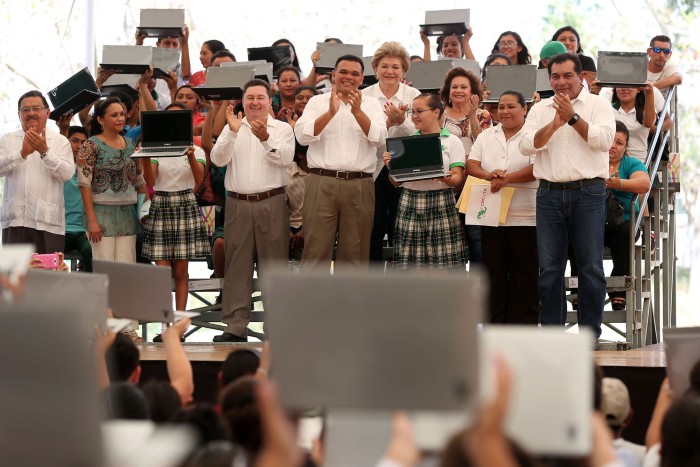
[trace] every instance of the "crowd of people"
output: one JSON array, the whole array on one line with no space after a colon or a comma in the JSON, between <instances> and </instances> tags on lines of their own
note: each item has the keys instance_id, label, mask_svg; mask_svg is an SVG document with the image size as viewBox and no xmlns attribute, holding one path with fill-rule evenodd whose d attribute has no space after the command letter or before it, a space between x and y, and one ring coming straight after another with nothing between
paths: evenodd
<instances>
[{"instance_id":1,"label":"crowd of people","mask_svg":"<svg viewBox=\"0 0 700 467\"><path fill-rule=\"evenodd\" d=\"M364 87L364 60L351 54L339 57L331 74L303 73L293 43L283 38L272 45L290 47L290 65L279 70L276 82L254 79L245 84L241 100L206 101L193 90L206 83L206 70L237 59L219 39L204 42L199 55L203 70L191 73L187 27L176 37L159 37L155 46L182 50L181 64L159 80L148 69L128 91L116 91L75 115L60 117L57 132L47 127L50 106L42 93L33 89L17 100L21 129L0 138L0 176L5 177L1 221L3 244L34 243L37 253L79 252L85 272L90 272L92 259L151 262L172 268L177 310L187 305L188 262L210 256L215 276L223 279L221 317L227 328L214 342L246 342L255 269L260 277L272 265L300 255L302 271L368 267L371 261L384 261L384 237L393 247L393 268L465 274L467 262L484 264L491 282L486 320L490 323L564 325L567 311L563 277L569 255L578 280L579 323L600 336L605 296L603 245L612 247L615 276L629 274L629 214L645 208L631 205L632 195L648 192L651 184L645 164L649 132L670 127L671 120L657 121L669 88L683 82L679 67L669 64L672 44L668 36L655 36L649 44L648 83L642 88L601 89L595 79L595 61L584 55L578 31L566 25L541 48L539 66L548 69L552 95L525 96L515 89L502 94L495 105L482 103L489 90L484 78L458 66L449 71L438 94L423 93L404 80L412 61L431 60L431 40L421 31L424 54L411 56L399 42L387 42L377 49L370 63L378 83ZM323 437L306 457L295 444L291 420L284 413L267 377L271 364L267 345L261 356L247 350L233 351L219 373L220 395L215 408L193 399L195 381L180 340L190 323L186 318L165 329L158 339L167 351L169 382L140 385L139 351L127 334L99 333L96 345L98 375L109 417L195 425L201 442L182 465L230 465L239 457L250 465L323 465ZM690 396L672 401L664 382L644 447L622 443L622 434L630 419L629 397L620 382L606 379L595 382L603 400L593 411L593 446L588 465L698 465L699 402ZM498 396L482 408L472 427L455 436L442 453L441 465L539 465L540 461L516 446L503 431L512 383L507 364L498 361ZM191 110L194 142L185 155L177 158L131 158L141 142L140 111ZM439 133L445 177L400 184L390 176L391 154L386 151L386 138ZM466 224L455 203L469 176L486 181L494 194L506 187L516 188L504 223L492 228ZM395 416L393 438L378 466L415 466L419 457L408 418L400 413ZM516 31L500 33L485 65L531 64L533 55ZM437 38L437 56L475 59L468 33ZM612 195L625 211L621 222L610 222L606 213ZM95 82L102 88L114 73L100 68ZM624 297L611 293L612 307L624 309ZM215 226L208 225L204 210L216 214ZM137 46L146 38L137 33Z\"/></svg>"}]
</instances>

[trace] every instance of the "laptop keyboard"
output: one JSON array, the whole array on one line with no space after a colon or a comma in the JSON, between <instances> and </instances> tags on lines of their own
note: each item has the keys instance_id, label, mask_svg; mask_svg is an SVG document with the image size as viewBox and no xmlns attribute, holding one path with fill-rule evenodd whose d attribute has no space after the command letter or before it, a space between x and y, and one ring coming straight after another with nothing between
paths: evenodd
<instances>
[{"instance_id":1,"label":"laptop keyboard","mask_svg":"<svg viewBox=\"0 0 700 467\"><path fill-rule=\"evenodd\" d=\"M413 174L397 175L392 175L392 178L397 181L414 179L415 177L420 176L420 178L431 178L429 177L439 178L443 177L446 173L442 170L435 170L433 171L427 171Z\"/></svg>"},{"instance_id":2,"label":"laptop keyboard","mask_svg":"<svg viewBox=\"0 0 700 467\"><path fill-rule=\"evenodd\" d=\"M143 153L168 153L172 152L174 153L186 151L188 147L184 146L182 147L174 147L152 148L143 148L138 152Z\"/></svg>"}]
</instances>

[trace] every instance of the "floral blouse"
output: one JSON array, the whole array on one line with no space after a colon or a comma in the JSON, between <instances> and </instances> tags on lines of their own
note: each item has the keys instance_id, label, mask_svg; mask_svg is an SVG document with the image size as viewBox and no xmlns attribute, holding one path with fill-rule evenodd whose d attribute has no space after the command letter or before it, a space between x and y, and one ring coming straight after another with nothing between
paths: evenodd
<instances>
[{"instance_id":1,"label":"floral blouse","mask_svg":"<svg viewBox=\"0 0 700 467\"><path fill-rule=\"evenodd\" d=\"M117 149L105 143L95 135L83 144L78 154L77 163L78 184L82 187L88 187L92 189L94 203L105 205L128 205L137 203L137 196L136 189L146 184L145 183L139 161L130 157L134 150L134 143L126 137L126 145L124 150Z\"/></svg>"}]
</instances>

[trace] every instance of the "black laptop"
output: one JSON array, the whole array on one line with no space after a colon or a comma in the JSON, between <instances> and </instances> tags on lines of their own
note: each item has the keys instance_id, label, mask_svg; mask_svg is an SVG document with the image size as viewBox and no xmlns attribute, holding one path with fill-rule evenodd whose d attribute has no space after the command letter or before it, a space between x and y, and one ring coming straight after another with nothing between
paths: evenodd
<instances>
[{"instance_id":1,"label":"black laptop","mask_svg":"<svg viewBox=\"0 0 700 467\"><path fill-rule=\"evenodd\" d=\"M273 78L278 78L279 69L292 65L291 52L289 46L278 46L274 47L247 48L248 61L254 61L263 60L273 64Z\"/></svg>"},{"instance_id":2,"label":"black laptop","mask_svg":"<svg viewBox=\"0 0 700 467\"><path fill-rule=\"evenodd\" d=\"M84 68L49 92L48 95L54 109L50 114L50 118L56 121L64 115L69 114L75 114L87 107L96 100L100 98L100 92L88 68Z\"/></svg>"},{"instance_id":3,"label":"black laptop","mask_svg":"<svg viewBox=\"0 0 700 467\"><path fill-rule=\"evenodd\" d=\"M396 182L404 182L440 178L448 175L443 166L442 147L439 133L392 138L386 140L387 151L391 154L391 161L389 165L389 174Z\"/></svg>"},{"instance_id":4,"label":"black laptop","mask_svg":"<svg viewBox=\"0 0 700 467\"><path fill-rule=\"evenodd\" d=\"M179 37L185 23L185 18L184 9L142 9L140 13L140 22L138 28L139 33L144 34L150 37Z\"/></svg>"},{"instance_id":5,"label":"black laptop","mask_svg":"<svg viewBox=\"0 0 700 467\"><path fill-rule=\"evenodd\" d=\"M131 157L135 158L154 157L176 157L184 155L193 141L192 111L188 110L169 111L145 111L141 113L142 148L138 151L133 153Z\"/></svg>"},{"instance_id":6,"label":"black laptop","mask_svg":"<svg viewBox=\"0 0 700 467\"><path fill-rule=\"evenodd\" d=\"M601 87L619 87L628 88L645 86L647 81L647 54L643 52L617 52L599 51L598 55L597 72L597 78Z\"/></svg>"}]
</instances>

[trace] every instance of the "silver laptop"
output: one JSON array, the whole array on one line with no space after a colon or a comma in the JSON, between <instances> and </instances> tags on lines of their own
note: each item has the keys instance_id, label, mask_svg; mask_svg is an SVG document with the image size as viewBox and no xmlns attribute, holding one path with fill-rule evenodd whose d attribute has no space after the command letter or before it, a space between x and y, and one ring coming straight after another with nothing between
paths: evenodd
<instances>
[{"instance_id":1,"label":"silver laptop","mask_svg":"<svg viewBox=\"0 0 700 467\"><path fill-rule=\"evenodd\" d=\"M411 86L418 89L422 92L430 92L437 93L443 85L446 74L453 68L452 60L438 60L434 61L413 62L407 72L405 79L407 83L412 83Z\"/></svg>"},{"instance_id":2,"label":"silver laptop","mask_svg":"<svg viewBox=\"0 0 700 467\"><path fill-rule=\"evenodd\" d=\"M193 140L192 112L188 110L170 110L166 111L145 111L140 114L142 136L141 149L133 153L131 157L135 158L150 157L177 157L185 155Z\"/></svg>"},{"instance_id":3,"label":"silver laptop","mask_svg":"<svg viewBox=\"0 0 700 467\"><path fill-rule=\"evenodd\" d=\"M686 328L664 328L663 332L666 355L667 375L669 379L670 388L674 398L682 397L690 387L690 373L695 364L700 360L700 327L690 327Z\"/></svg>"},{"instance_id":4,"label":"silver laptop","mask_svg":"<svg viewBox=\"0 0 700 467\"><path fill-rule=\"evenodd\" d=\"M263 277L265 293L267 297L267 327L275 353L274 374L283 403L290 408L325 407L330 408L389 409L400 408L444 411L468 409L478 389L476 328L484 293L481 280L474 275L432 276L416 271L406 274L395 273L384 275L379 271L335 272L334 276L321 273L291 273L285 265Z\"/></svg>"},{"instance_id":5,"label":"silver laptop","mask_svg":"<svg viewBox=\"0 0 700 467\"><path fill-rule=\"evenodd\" d=\"M536 77L536 91L540 93L544 92L553 91L549 77L549 73L547 68L542 69L538 69Z\"/></svg>"},{"instance_id":6,"label":"silver laptop","mask_svg":"<svg viewBox=\"0 0 700 467\"><path fill-rule=\"evenodd\" d=\"M172 323L174 319L174 313L172 301L172 283L171 268L142 264L113 262L109 261L93 260L93 271L109 275L109 305L115 317L132 319L142 322L157 322Z\"/></svg>"},{"instance_id":7,"label":"silver laptop","mask_svg":"<svg viewBox=\"0 0 700 467\"><path fill-rule=\"evenodd\" d=\"M64 302L75 296L84 297L78 309L83 313L84 330L87 336L94 338L95 326L103 330L106 329L106 325L108 313L108 296L109 280L107 275L96 273L89 274L81 273L72 273L31 269L27 273L25 285L26 293L30 295L38 294L50 297L57 302Z\"/></svg>"},{"instance_id":8,"label":"silver laptop","mask_svg":"<svg viewBox=\"0 0 700 467\"><path fill-rule=\"evenodd\" d=\"M229 67L208 67L206 74L206 82L205 86L193 88L194 92L205 99L221 100L230 99L241 99L243 95L243 88L246 83L255 77L255 71L256 67L252 65L247 66Z\"/></svg>"},{"instance_id":9,"label":"silver laptop","mask_svg":"<svg viewBox=\"0 0 700 467\"><path fill-rule=\"evenodd\" d=\"M647 81L647 54L643 52L619 52L599 51L597 63L597 76L600 86L607 87L641 87L645 85Z\"/></svg>"},{"instance_id":10,"label":"silver laptop","mask_svg":"<svg viewBox=\"0 0 700 467\"><path fill-rule=\"evenodd\" d=\"M481 68L478 61L476 60L463 59L447 58L452 61L452 67L455 68L460 67L474 74L478 79L481 75ZM441 56L440 60L444 60L445 58Z\"/></svg>"},{"instance_id":11,"label":"silver laptop","mask_svg":"<svg viewBox=\"0 0 700 467\"><path fill-rule=\"evenodd\" d=\"M494 389L493 360L498 353L505 358L512 373L513 384L505 430L509 436L527 450L534 453L558 456L582 456L588 454L592 446L590 419L593 406L593 364L590 346L594 336L584 328L578 334L566 333L560 328L543 328L520 326L492 326L485 326L481 336L482 397L488 400L493 399Z\"/></svg>"},{"instance_id":12,"label":"silver laptop","mask_svg":"<svg viewBox=\"0 0 700 467\"><path fill-rule=\"evenodd\" d=\"M428 36L455 35L462 35L468 30L470 22L470 9L455 9L451 10L437 10L425 12L425 24L420 25L424 32Z\"/></svg>"},{"instance_id":13,"label":"silver laptop","mask_svg":"<svg viewBox=\"0 0 700 467\"><path fill-rule=\"evenodd\" d=\"M269 83L273 83L273 63L267 62L263 60L253 60L255 61L241 62L227 62L221 63L220 67L247 67L254 66L254 78L263 80Z\"/></svg>"},{"instance_id":14,"label":"silver laptop","mask_svg":"<svg viewBox=\"0 0 700 467\"><path fill-rule=\"evenodd\" d=\"M185 14L184 9L142 9L140 13L140 20L138 30L141 34L145 34L151 37L179 37L185 23Z\"/></svg>"},{"instance_id":15,"label":"silver laptop","mask_svg":"<svg viewBox=\"0 0 700 467\"><path fill-rule=\"evenodd\" d=\"M393 412L384 410L363 410L331 409L326 412L324 421L325 443L324 450L325 456L324 465L328 467L351 467L376 465L383 456L392 438L392 422Z\"/></svg>"},{"instance_id":16,"label":"silver laptop","mask_svg":"<svg viewBox=\"0 0 700 467\"><path fill-rule=\"evenodd\" d=\"M321 57L319 61L315 62L315 69L318 74L330 74L335 68L337 59L342 56L347 55L352 55L361 58L363 54L363 46L354 44L341 44L318 42L317 45L317 49L320 53Z\"/></svg>"},{"instance_id":17,"label":"silver laptop","mask_svg":"<svg viewBox=\"0 0 700 467\"><path fill-rule=\"evenodd\" d=\"M487 103L498 103L502 93L509 90L519 91L525 98L526 102L533 102L533 95L536 91L537 77L537 70L536 65L511 65L507 66L499 65L491 65L486 67L485 77L486 87L490 92L489 97L482 102Z\"/></svg>"},{"instance_id":18,"label":"silver laptop","mask_svg":"<svg viewBox=\"0 0 700 467\"><path fill-rule=\"evenodd\" d=\"M100 67L111 70L119 74L142 74L151 66L152 58L152 47L144 46L106 45L103 48L102 60Z\"/></svg>"},{"instance_id":19,"label":"silver laptop","mask_svg":"<svg viewBox=\"0 0 700 467\"><path fill-rule=\"evenodd\" d=\"M152 59L153 77L157 79L167 77L169 70L176 70L180 60L180 51L176 49L153 47L152 50Z\"/></svg>"},{"instance_id":20,"label":"silver laptop","mask_svg":"<svg viewBox=\"0 0 700 467\"><path fill-rule=\"evenodd\" d=\"M0 317L0 339L2 343L3 356L0 360L0 372L3 376L3 382L0 386L0 449L3 466L103 466L102 441L99 428L99 404L94 365L89 346L81 327L82 313L73 309L88 296L76 296L71 300L55 300L50 295L32 294L23 302L3 307Z\"/></svg>"},{"instance_id":21,"label":"silver laptop","mask_svg":"<svg viewBox=\"0 0 700 467\"><path fill-rule=\"evenodd\" d=\"M395 181L400 182L435 179L447 176L449 172L444 169L442 151L442 145L439 134L426 134L402 137L387 138L386 143L387 150L391 155L392 159L389 165L389 174Z\"/></svg>"}]
</instances>

